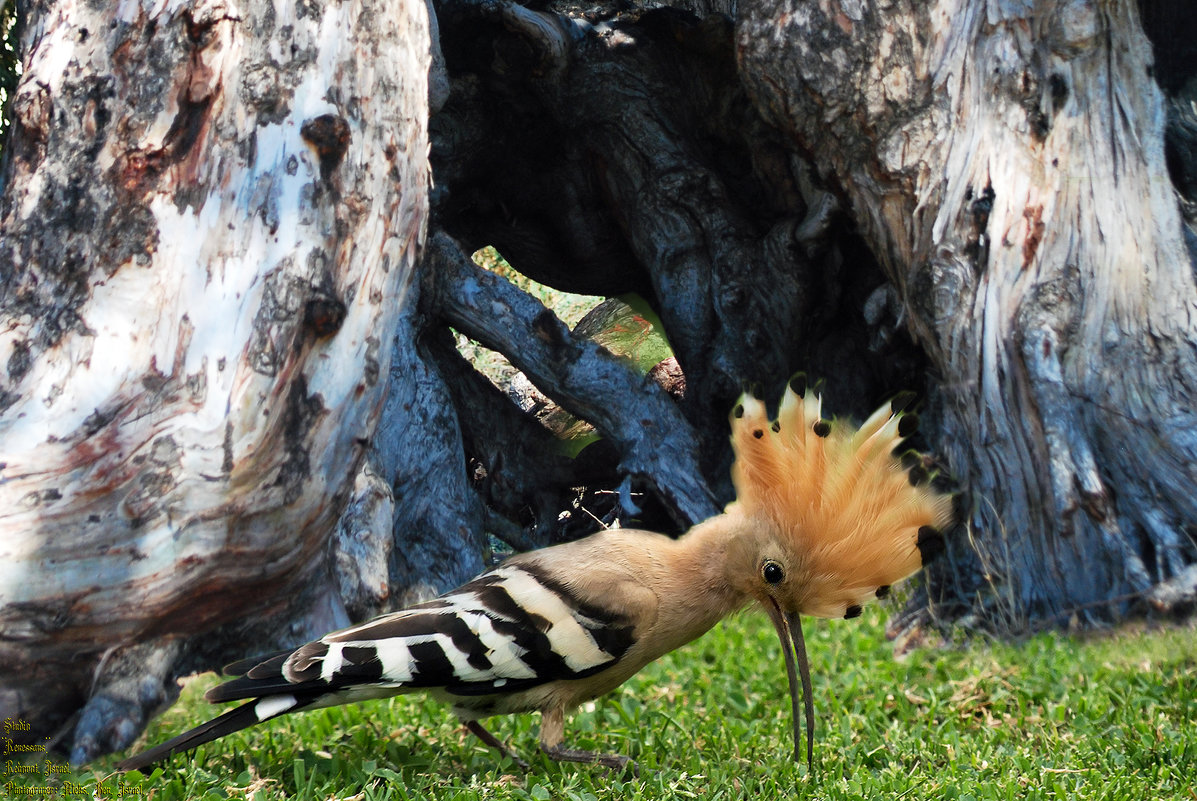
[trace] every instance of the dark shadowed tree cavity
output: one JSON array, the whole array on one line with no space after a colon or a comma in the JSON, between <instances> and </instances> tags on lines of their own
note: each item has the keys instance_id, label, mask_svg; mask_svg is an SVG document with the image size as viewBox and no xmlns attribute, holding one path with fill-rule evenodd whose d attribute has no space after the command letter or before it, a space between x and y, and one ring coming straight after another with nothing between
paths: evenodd
<instances>
[{"instance_id":1,"label":"dark shadowed tree cavity","mask_svg":"<svg viewBox=\"0 0 1197 801\"><path fill-rule=\"evenodd\" d=\"M721 418L740 385L758 382L768 387L798 368L827 379L829 407L849 414L904 386L924 393L922 444L937 456L928 467L959 490L960 523L944 560L901 624L962 618L999 628L1105 621L1167 598L1192 598L1195 519L1188 486L1194 477L1193 370L1192 169L1192 11L1178 3L1001 3L747 3L682 8L444 3L438 8L449 98L432 121L435 224L465 249L494 243L523 271L557 288L603 294L636 292L658 312L686 381L678 407L695 431L703 476L723 500ZM551 375L532 380L554 397Z\"/></svg>"}]
</instances>

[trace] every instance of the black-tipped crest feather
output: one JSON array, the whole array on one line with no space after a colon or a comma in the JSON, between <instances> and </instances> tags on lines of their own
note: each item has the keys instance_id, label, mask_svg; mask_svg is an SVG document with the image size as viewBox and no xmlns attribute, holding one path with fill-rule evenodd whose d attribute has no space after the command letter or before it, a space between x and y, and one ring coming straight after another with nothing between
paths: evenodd
<instances>
[{"instance_id":1,"label":"black-tipped crest feather","mask_svg":"<svg viewBox=\"0 0 1197 801\"><path fill-rule=\"evenodd\" d=\"M732 471L738 499L726 510L774 528L798 553L808 574L802 612L818 616L841 617L876 597L877 587L892 585L920 568L937 543L918 544L920 526L944 527L951 517L950 499L926 485L929 478L920 454L899 449L900 442L917 428L918 418L914 413L893 410L909 408L913 395L901 394L875 412L859 427L823 416L821 397L809 389L800 395L795 389L807 386L805 376L792 378L773 424L768 420L763 402L748 394L737 402L731 423L735 460Z\"/></svg>"}]
</instances>

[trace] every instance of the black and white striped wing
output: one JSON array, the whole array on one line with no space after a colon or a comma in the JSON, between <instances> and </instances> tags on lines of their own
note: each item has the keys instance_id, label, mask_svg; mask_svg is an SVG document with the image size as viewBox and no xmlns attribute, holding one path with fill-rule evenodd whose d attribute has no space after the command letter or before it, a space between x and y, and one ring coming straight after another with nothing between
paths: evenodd
<instances>
[{"instance_id":1,"label":"black and white striped wing","mask_svg":"<svg viewBox=\"0 0 1197 801\"><path fill-rule=\"evenodd\" d=\"M617 663L633 642L633 625L627 617L581 601L561 583L531 566L503 565L435 600L333 633L297 649L233 663L224 672L238 677L208 691L205 698L214 703L248 699L254 700L117 765L120 770L138 769L230 733L290 712L393 695L416 689L439 689L463 698L463 707L486 709L486 701L477 697L510 694L556 680L585 678Z\"/></svg>"},{"instance_id":2,"label":"black and white striped wing","mask_svg":"<svg viewBox=\"0 0 1197 801\"><path fill-rule=\"evenodd\" d=\"M261 696L263 692L316 691L339 693L366 686L392 691L436 687L461 696L514 692L554 680L583 678L605 669L622 657L632 642L632 623L623 616L577 600L564 586L532 568L503 565L438 599L330 634L285 656L276 656L248 670L245 676L209 691L209 700L222 701Z\"/></svg>"}]
</instances>

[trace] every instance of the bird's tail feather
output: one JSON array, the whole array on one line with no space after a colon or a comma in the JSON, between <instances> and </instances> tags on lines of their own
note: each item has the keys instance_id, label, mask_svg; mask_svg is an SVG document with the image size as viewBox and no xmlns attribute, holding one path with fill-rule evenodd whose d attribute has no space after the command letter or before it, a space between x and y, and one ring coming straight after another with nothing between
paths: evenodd
<instances>
[{"instance_id":1,"label":"bird's tail feather","mask_svg":"<svg viewBox=\"0 0 1197 801\"><path fill-rule=\"evenodd\" d=\"M301 708L312 703L316 698L303 698L293 694L268 696L240 706L156 746L116 764L117 771L141 770L148 766L166 759L176 753L187 751L229 734Z\"/></svg>"}]
</instances>

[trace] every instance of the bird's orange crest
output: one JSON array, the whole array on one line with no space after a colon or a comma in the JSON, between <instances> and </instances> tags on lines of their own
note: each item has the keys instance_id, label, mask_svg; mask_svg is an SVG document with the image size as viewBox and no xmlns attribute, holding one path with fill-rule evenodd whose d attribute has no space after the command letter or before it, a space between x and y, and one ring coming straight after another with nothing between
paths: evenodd
<instances>
[{"instance_id":1,"label":"bird's orange crest","mask_svg":"<svg viewBox=\"0 0 1197 801\"><path fill-rule=\"evenodd\" d=\"M823 418L820 395L808 389L801 375L790 382L774 422L769 420L764 403L746 393L736 406L730 422L735 461L731 472L738 499L726 509L729 515L742 515L754 525L777 532L801 561L804 588L800 612L821 617L854 616L864 603L887 592L889 586L912 574L943 547L940 532L951 520L951 498L912 476L895 449L917 426L918 416L903 411L911 396L902 394L878 410L858 428L845 421Z\"/></svg>"}]
</instances>

